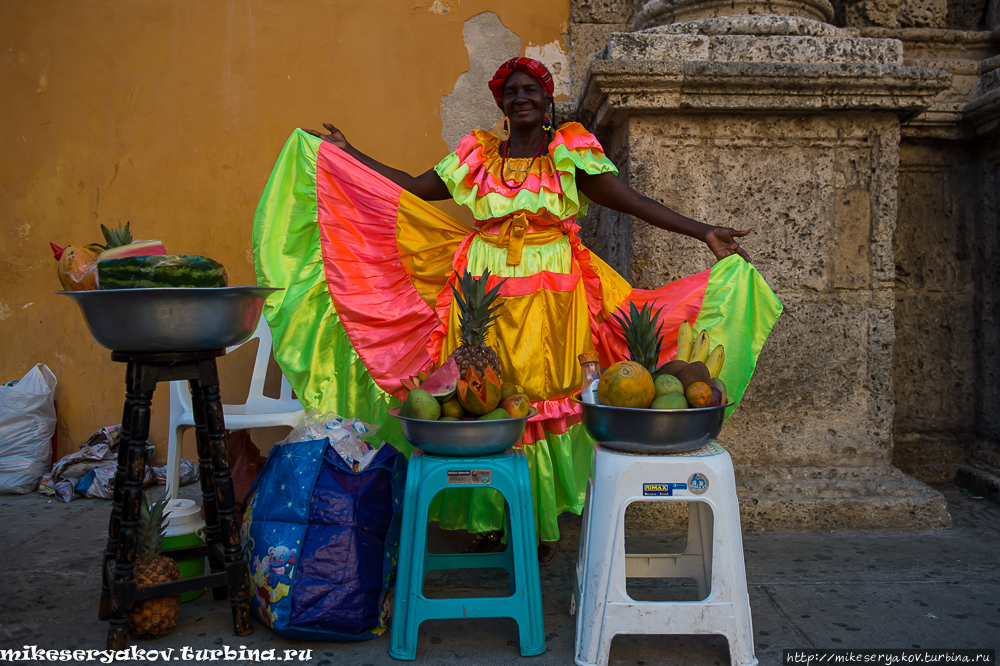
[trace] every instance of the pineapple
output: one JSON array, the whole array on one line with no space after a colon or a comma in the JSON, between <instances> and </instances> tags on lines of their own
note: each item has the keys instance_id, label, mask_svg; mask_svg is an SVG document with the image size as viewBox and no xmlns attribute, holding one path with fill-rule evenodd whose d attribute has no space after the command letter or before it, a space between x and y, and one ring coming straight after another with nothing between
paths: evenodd
<instances>
[{"instance_id":1,"label":"pineapple","mask_svg":"<svg viewBox=\"0 0 1000 666\"><path fill-rule=\"evenodd\" d=\"M459 309L460 331L462 343L451 355L459 365L460 377L465 377L467 370L470 366L475 368L480 377L484 376L486 367L491 367L498 377L500 376L500 360L497 352L486 343L487 334L493 322L500 315L496 312L502 307L502 303L495 303L504 280L487 291L486 285L490 276L489 269L485 270L481 277L475 277L466 269L458 279L460 291L453 286L454 297Z\"/></svg>"},{"instance_id":2,"label":"pineapple","mask_svg":"<svg viewBox=\"0 0 1000 666\"><path fill-rule=\"evenodd\" d=\"M131 244L133 240L130 230L130 222L127 221L123 229L120 224L118 228L113 230L102 224L100 226L106 244L100 247L106 250Z\"/></svg>"},{"instance_id":3,"label":"pineapple","mask_svg":"<svg viewBox=\"0 0 1000 666\"><path fill-rule=\"evenodd\" d=\"M181 578L180 572L173 559L161 555L164 529L164 510L168 504L166 498L151 505L144 495L138 535L138 548L135 572L136 587L177 580ZM179 618L181 603L180 594L172 596L148 599L134 605L129 618L130 633L137 638L156 638L165 634L175 626Z\"/></svg>"},{"instance_id":4,"label":"pineapple","mask_svg":"<svg viewBox=\"0 0 1000 666\"><path fill-rule=\"evenodd\" d=\"M662 367L658 363L663 340L662 332L662 324L656 326L659 314L662 309L653 312L651 306L646 304L639 311L634 303L630 303L630 312L622 316L615 314L614 318L622 327L623 336L629 349L630 360L642 365L650 374L654 381L662 373Z\"/></svg>"}]
</instances>

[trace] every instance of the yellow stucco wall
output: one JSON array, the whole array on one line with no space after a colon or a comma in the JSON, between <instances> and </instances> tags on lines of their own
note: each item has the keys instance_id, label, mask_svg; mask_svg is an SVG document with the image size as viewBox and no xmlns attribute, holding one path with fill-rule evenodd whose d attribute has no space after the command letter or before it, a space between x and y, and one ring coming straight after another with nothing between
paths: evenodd
<instances>
[{"instance_id":1,"label":"yellow stucco wall","mask_svg":"<svg viewBox=\"0 0 1000 666\"><path fill-rule=\"evenodd\" d=\"M88 0L83 2L34 0L0 3L0 272L0 382L21 377L34 363L45 362L58 377L59 455L69 453L99 428L119 421L125 373L91 337L74 303L53 293L59 287L48 241L62 245L101 241L99 223L114 226L129 220L138 238L162 238L169 252L207 255L227 265L232 285L255 283L251 254L251 224L258 197L284 139L296 127L335 122L358 148L398 168L420 173L438 161L448 150L442 136L440 102L470 65L462 30L465 20L487 10L496 13L505 26L521 37L521 50L564 41L570 0L452 0L435 3L339 1ZM225 399L245 397L251 354L220 361ZM167 404L165 384L157 391L151 440L161 447L166 441Z\"/></svg>"}]
</instances>

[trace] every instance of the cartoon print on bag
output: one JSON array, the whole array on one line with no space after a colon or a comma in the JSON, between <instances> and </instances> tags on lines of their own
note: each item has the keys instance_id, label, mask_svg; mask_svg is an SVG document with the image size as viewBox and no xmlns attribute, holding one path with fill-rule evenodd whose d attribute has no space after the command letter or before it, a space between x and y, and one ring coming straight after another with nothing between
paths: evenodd
<instances>
[{"instance_id":1,"label":"cartoon print on bag","mask_svg":"<svg viewBox=\"0 0 1000 666\"><path fill-rule=\"evenodd\" d=\"M273 623L276 618L276 613L270 607L288 595L295 561L296 549L290 549L284 546L274 546L267 549L269 554L262 559L254 557L252 564L254 570L253 579L256 589L261 619L269 626L273 628Z\"/></svg>"}]
</instances>

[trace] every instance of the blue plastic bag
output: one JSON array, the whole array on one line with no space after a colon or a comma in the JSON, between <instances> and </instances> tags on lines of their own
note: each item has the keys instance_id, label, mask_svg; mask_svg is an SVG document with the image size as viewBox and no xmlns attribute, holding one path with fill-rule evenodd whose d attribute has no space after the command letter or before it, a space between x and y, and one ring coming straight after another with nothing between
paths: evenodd
<instances>
[{"instance_id":1,"label":"blue plastic bag","mask_svg":"<svg viewBox=\"0 0 1000 666\"><path fill-rule=\"evenodd\" d=\"M375 639L387 629L391 610L399 541L406 458L385 442L365 471L353 472L326 439L275 445L251 490L244 517L244 554L250 566L254 593L251 609L258 620L282 635L301 639L352 641Z\"/></svg>"}]
</instances>

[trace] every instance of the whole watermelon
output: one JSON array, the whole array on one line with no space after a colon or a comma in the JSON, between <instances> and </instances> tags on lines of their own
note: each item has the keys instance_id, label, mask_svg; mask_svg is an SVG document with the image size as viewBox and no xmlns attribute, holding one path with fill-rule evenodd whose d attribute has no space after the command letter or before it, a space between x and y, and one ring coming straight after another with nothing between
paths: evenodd
<instances>
[{"instance_id":1,"label":"whole watermelon","mask_svg":"<svg viewBox=\"0 0 1000 666\"><path fill-rule=\"evenodd\" d=\"M196 255L154 255L150 256L125 257L98 261L98 286L100 290L169 287L224 287L228 285L228 273L223 265L209 258Z\"/></svg>"}]
</instances>

